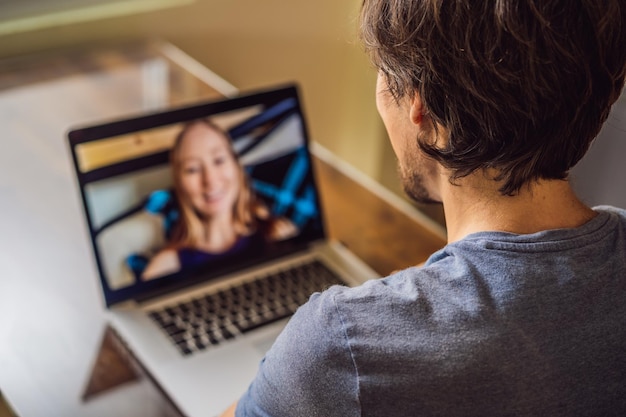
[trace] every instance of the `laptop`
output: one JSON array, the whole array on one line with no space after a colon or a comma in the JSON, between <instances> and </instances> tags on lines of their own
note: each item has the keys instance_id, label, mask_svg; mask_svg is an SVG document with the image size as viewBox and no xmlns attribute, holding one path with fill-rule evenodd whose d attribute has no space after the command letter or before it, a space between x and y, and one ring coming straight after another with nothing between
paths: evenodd
<instances>
[{"instance_id":1,"label":"laptop","mask_svg":"<svg viewBox=\"0 0 626 417\"><path fill-rule=\"evenodd\" d=\"M287 85L230 98L73 129L67 134L95 263L111 325L128 349L185 416L217 416L244 393L257 372L258 364L292 314L313 293L334 285L357 285L378 275L346 248L328 238L311 159L306 125L296 85Z\"/></svg>"}]
</instances>

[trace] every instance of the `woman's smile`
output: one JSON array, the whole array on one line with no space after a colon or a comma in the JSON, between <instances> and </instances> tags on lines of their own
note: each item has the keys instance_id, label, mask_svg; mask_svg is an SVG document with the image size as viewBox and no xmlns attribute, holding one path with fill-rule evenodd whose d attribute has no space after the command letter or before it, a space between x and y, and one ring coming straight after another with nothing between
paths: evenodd
<instances>
[{"instance_id":1,"label":"woman's smile","mask_svg":"<svg viewBox=\"0 0 626 417\"><path fill-rule=\"evenodd\" d=\"M230 150L228 139L221 134L203 125L197 125L188 132L181 146L179 155L181 164L180 183L182 191L197 213L207 218L212 218L219 215L231 215L242 185L242 178L235 157Z\"/></svg>"}]
</instances>

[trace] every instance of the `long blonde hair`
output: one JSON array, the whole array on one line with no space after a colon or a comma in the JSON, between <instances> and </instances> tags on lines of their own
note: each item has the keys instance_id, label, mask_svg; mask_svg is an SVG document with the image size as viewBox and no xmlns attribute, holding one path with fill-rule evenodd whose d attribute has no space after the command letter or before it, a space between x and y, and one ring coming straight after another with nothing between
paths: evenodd
<instances>
[{"instance_id":1,"label":"long blonde hair","mask_svg":"<svg viewBox=\"0 0 626 417\"><path fill-rule=\"evenodd\" d=\"M173 228L169 246L173 248L190 247L196 247L204 238L203 221L182 190L181 183L181 167L179 155L180 146L187 133L193 126L202 125L220 133L226 141L230 153L237 165L241 187L233 208L233 227L238 236L246 236L255 232L257 227L255 212L258 204L255 196L251 190L249 180L232 145L232 141L229 135L208 119L197 119L186 124L177 136L170 152L170 159L173 172L175 191L180 211L178 220Z\"/></svg>"}]
</instances>

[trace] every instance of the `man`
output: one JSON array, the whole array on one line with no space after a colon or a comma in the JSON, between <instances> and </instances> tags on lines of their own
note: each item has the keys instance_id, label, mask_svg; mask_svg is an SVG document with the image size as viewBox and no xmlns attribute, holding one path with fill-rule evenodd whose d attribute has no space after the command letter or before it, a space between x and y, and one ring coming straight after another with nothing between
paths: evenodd
<instances>
[{"instance_id":1,"label":"man","mask_svg":"<svg viewBox=\"0 0 626 417\"><path fill-rule=\"evenodd\" d=\"M585 153L623 88L626 64L626 4L621 0L480 0L364 0L361 35L379 73L376 97L378 108L399 161L400 172L407 193L420 202L442 201L448 229L448 246L431 256L423 267L411 268L352 289L333 288L315 296L295 314L264 360L255 379L236 407L236 416L602 416L626 414L626 211L608 207L590 209L576 197L567 180L568 171Z\"/></svg>"}]
</instances>

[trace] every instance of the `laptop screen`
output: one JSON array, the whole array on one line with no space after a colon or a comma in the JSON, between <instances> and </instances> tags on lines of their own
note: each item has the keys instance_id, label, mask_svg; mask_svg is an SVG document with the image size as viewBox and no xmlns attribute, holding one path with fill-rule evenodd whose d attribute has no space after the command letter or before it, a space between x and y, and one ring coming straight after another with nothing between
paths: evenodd
<instances>
[{"instance_id":1,"label":"laptop screen","mask_svg":"<svg viewBox=\"0 0 626 417\"><path fill-rule=\"evenodd\" d=\"M296 250L324 236L323 222L309 154L306 128L295 85L282 88L104 124L74 129L68 135L92 244L107 306L130 299L140 299L213 278Z\"/></svg>"}]
</instances>

